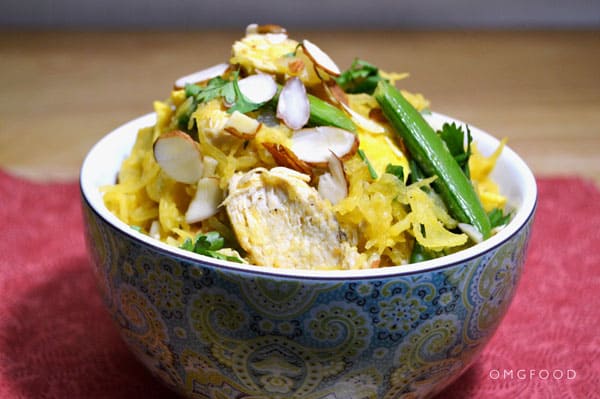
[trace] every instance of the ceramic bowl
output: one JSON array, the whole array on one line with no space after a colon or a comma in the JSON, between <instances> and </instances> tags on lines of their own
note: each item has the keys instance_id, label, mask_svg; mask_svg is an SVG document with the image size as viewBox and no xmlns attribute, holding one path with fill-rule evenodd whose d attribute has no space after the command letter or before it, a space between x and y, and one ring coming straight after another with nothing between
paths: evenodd
<instances>
[{"instance_id":1,"label":"ceramic bowl","mask_svg":"<svg viewBox=\"0 0 600 399\"><path fill-rule=\"evenodd\" d=\"M96 144L87 156L81 169L81 186L87 244L102 296L126 343L151 372L179 393L191 398L301 398L305 399L430 397L440 391L464 372L482 350L498 326L514 295L522 270L536 203L536 185L533 175L524 162L509 148L504 149L493 175L516 212L510 224L493 237L467 250L419 264L358 271L299 271L236 264L204 257L169 246L137 232L119 220L104 206L99 187L114 182L121 163L134 143L137 129L154 124L154 115L150 114L134 120L113 131ZM474 139L483 153L491 153L499 143L496 139L476 128L470 126ZM435 128L453 120L437 113L427 117Z\"/></svg>"}]
</instances>

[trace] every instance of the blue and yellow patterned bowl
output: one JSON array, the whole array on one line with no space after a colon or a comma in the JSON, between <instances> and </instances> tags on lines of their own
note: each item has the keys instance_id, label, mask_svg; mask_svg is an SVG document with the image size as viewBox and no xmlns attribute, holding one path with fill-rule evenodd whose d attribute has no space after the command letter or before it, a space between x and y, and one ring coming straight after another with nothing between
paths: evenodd
<instances>
[{"instance_id":1,"label":"blue and yellow patterned bowl","mask_svg":"<svg viewBox=\"0 0 600 399\"><path fill-rule=\"evenodd\" d=\"M113 182L122 161L133 144L138 128L154 124L154 115L146 115L122 126L103 138L88 154L81 171L81 186L88 247L102 296L126 343L151 372L175 390L191 398L300 398L307 399L412 398L433 396L463 373L485 346L505 314L515 292L522 270L536 203L536 185L533 175L523 161L507 147L498 162L494 177L517 211L509 225L495 236L465 251L420 264L360 271L299 271L240 265L208 258L168 246L133 230L119 220L104 207L99 187ZM471 126L474 138L483 153L490 153L498 144L498 140ZM436 127L451 119L434 113L428 120Z\"/></svg>"}]
</instances>

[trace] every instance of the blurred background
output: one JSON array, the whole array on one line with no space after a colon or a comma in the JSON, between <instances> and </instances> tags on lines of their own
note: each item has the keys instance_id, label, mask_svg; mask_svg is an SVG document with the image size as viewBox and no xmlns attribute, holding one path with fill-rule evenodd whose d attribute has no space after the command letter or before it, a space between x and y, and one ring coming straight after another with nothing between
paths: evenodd
<instances>
[{"instance_id":1,"label":"blurred background","mask_svg":"<svg viewBox=\"0 0 600 399\"><path fill-rule=\"evenodd\" d=\"M259 23L276 23L292 28L395 28L425 29L484 28L527 28L590 28L600 26L600 0L504 0L500 1L472 0L403 0L299 0L293 1L271 0L210 0L102 0L2 0L0 24L5 27L22 28L117 29L177 29L238 28L252 21Z\"/></svg>"},{"instance_id":2,"label":"blurred background","mask_svg":"<svg viewBox=\"0 0 600 399\"><path fill-rule=\"evenodd\" d=\"M310 38L328 53L345 70L357 56L388 71L409 72L411 77L398 83L401 88L422 93L431 101L431 109L458 118L500 137L509 137L509 145L522 155L538 176L575 175L600 180L600 0L404 0L299 0L295 1L243 0L0 0L0 169L38 180L75 180L84 155L98 139L127 120L152 111L152 101L166 99L176 78L228 59L232 43L242 36L248 23L276 23L287 28L292 39Z\"/></svg>"}]
</instances>

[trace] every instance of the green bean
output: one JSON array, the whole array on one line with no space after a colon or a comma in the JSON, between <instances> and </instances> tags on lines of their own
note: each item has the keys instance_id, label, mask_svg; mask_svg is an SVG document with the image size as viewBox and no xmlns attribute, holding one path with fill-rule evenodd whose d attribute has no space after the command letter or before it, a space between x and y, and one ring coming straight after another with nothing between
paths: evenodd
<instances>
[{"instance_id":1,"label":"green bean","mask_svg":"<svg viewBox=\"0 0 600 399\"><path fill-rule=\"evenodd\" d=\"M415 242L410 256L410 263L417 263L436 258L438 255L419 244L416 240Z\"/></svg>"},{"instance_id":2,"label":"green bean","mask_svg":"<svg viewBox=\"0 0 600 399\"><path fill-rule=\"evenodd\" d=\"M471 183L440 138L417 110L410 104L394 86L387 82L380 80L374 94L384 114L394 129L402 138L412 157L427 176L438 176L432 185L443 199L451 215L460 222L471 224L486 238L490 236L490 221Z\"/></svg>"},{"instance_id":3,"label":"green bean","mask_svg":"<svg viewBox=\"0 0 600 399\"><path fill-rule=\"evenodd\" d=\"M326 102L314 96L309 94L308 97L310 105L310 114L309 123L316 126L332 126L344 129L352 132L356 132L356 127L352 120L347 116L345 112Z\"/></svg>"}]
</instances>

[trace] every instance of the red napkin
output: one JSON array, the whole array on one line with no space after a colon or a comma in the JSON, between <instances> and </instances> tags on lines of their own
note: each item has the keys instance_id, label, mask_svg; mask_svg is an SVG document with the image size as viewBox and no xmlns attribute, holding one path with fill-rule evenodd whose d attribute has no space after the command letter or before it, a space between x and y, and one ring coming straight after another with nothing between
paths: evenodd
<instances>
[{"instance_id":1,"label":"red napkin","mask_svg":"<svg viewBox=\"0 0 600 399\"><path fill-rule=\"evenodd\" d=\"M151 376L134 358L121 340L97 293L84 245L78 183L58 184L36 184L0 172L0 397L9 399L24 398L165 398L175 396ZM441 394L438 398L568 398L599 397L600 377L599 290L600 286L600 192L592 183L579 179L539 179L539 204L529 253L519 288L505 319L484 352L467 373Z\"/></svg>"}]
</instances>

